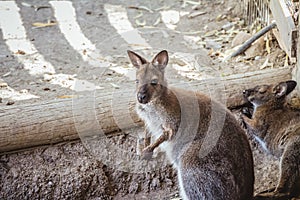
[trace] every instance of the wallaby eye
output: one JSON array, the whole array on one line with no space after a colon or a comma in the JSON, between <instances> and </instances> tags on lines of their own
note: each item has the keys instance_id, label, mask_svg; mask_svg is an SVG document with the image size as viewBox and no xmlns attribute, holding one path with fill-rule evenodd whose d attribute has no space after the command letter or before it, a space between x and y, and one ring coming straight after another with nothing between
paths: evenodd
<instances>
[{"instance_id":1,"label":"wallaby eye","mask_svg":"<svg viewBox=\"0 0 300 200\"><path fill-rule=\"evenodd\" d=\"M151 79L151 85L157 85L158 84L158 80L157 79L153 79L152 81Z\"/></svg>"},{"instance_id":2,"label":"wallaby eye","mask_svg":"<svg viewBox=\"0 0 300 200\"><path fill-rule=\"evenodd\" d=\"M135 83L138 84L139 82L138 78L137 80L136 78Z\"/></svg>"}]
</instances>

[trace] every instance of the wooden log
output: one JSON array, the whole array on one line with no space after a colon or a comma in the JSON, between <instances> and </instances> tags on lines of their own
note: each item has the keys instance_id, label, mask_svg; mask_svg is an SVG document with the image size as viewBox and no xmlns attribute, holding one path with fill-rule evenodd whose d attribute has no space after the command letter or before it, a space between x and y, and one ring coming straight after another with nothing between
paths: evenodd
<instances>
[{"instance_id":1,"label":"wooden log","mask_svg":"<svg viewBox=\"0 0 300 200\"><path fill-rule=\"evenodd\" d=\"M81 138L88 136L99 135L108 136L115 131L128 129L136 126L140 126L141 124L134 111L134 83L121 85L120 89L111 90L105 89L79 93L68 99L60 99L32 104L13 106L4 106L0 108L0 151L2 154L6 152L38 146L40 145L53 144ZM286 80L291 78L291 68L280 68L278 69L267 69L261 71L223 77L218 80L207 80L191 84L189 89L194 90L201 91L217 98L219 94L224 94L229 97L228 106L230 106L230 98L237 97L233 94L241 94L242 90L255 84L270 83ZM179 87L185 86L178 84Z\"/></svg>"},{"instance_id":2,"label":"wooden log","mask_svg":"<svg viewBox=\"0 0 300 200\"><path fill-rule=\"evenodd\" d=\"M14 106L4 106L0 108L0 152L10 151L47 144L54 144L60 142L78 139L80 135L82 137L93 134L91 131L98 129L98 134L110 133L120 129L113 118L113 110L117 116L116 119L127 118L128 108L122 105L115 105L112 107L112 102L113 92L105 90L94 96L94 92L89 92L81 93L68 99L58 99L39 103ZM133 121L138 124L140 122L134 112L132 112L132 118L125 120L128 122ZM126 127L121 125L121 127L127 128ZM129 126L133 124L128 123ZM131 104L131 110L133 109ZM127 103L123 101L122 103Z\"/></svg>"}]
</instances>

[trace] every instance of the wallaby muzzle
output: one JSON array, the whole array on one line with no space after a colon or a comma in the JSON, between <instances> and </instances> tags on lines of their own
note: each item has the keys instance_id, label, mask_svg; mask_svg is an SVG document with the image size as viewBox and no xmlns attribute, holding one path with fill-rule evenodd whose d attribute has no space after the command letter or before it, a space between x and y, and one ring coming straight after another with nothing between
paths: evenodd
<instances>
[{"instance_id":1,"label":"wallaby muzzle","mask_svg":"<svg viewBox=\"0 0 300 200\"><path fill-rule=\"evenodd\" d=\"M249 97L252 92L252 90L250 89L246 89L248 90L243 90L243 94L245 98Z\"/></svg>"},{"instance_id":2,"label":"wallaby muzzle","mask_svg":"<svg viewBox=\"0 0 300 200\"><path fill-rule=\"evenodd\" d=\"M146 99L147 95L144 93L138 92L137 94L137 98L139 102L140 103L144 103L142 104L148 103L146 101L147 97Z\"/></svg>"},{"instance_id":3,"label":"wallaby muzzle","mask_svg":"<svg viewBox=\"0 0 300 200\"><path fill-rule=\"evenodd\" d=\"M137 93L137 99L139 103L145 104L149 102L150 96L148 93L147 85L146 84L141 87L139 89Z\"/></svg>"}]
</instances>

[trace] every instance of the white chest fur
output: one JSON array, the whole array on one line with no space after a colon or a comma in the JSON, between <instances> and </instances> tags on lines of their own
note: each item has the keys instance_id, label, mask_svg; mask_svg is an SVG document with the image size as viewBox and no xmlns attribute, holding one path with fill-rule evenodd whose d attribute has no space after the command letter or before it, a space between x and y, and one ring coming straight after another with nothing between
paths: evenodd
<instances>
[{"instance_id":1,"label":"white chest fur","mask_svg":"<svg viewBox=\"0 0 300 200\"><path fill-rule=\"evenodd\" d=\"M147 104L137 104L136 111L137 109L137 113L139 116L144 122L146 127L151 134L156 138L158 138L162 133L162 126L165 120L164 118L163 120L163 116L160 116L154 105L153 105L149 103Z\"/></svg>"},{"instance_id":2,"label":"white chest fur","mask_svg":"<svg viewBox=\"0 0 300 200\"><path fill-rule=\"evenodd\" d=\"M256 140L266 152L270 152L269 151L265 142L259 137L255 135L254 136L254 137Z\"/></svg>"},{"instance_id":3,"label":"white chest fur","mask_svg":"<svg viewBox=\"0 0 300 200\"><path fill-rule=\"evenodd\" d=\"M161 113L166 113L162 110L157 110L157 109L153 104L149 103L147 104L137 104L136 109L138 115L144 122L146 127L145 127L155 140L160 137L163 133L163 129L162 127L166 122L166 120L167 116L166 116ZM176 159L172 157L171 151L172 153L172 143L168 141L166 141L161 144L160 145L161 150L165 151L168 158L171 163Z\"/></svg>"}]
</instances>

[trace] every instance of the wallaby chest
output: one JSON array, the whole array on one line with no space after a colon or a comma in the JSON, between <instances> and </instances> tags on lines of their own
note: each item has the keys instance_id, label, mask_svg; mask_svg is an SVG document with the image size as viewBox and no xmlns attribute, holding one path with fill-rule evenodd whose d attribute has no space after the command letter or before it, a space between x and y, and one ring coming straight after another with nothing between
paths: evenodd
<instances>
[{"instance_id":1,"label":"wallaby chest","mask_svg":"<svg viewBox=\"0 0 300 200\"><path fill-rule=\"evenodd\" d=\"M295 135L300 135L300 112L298 113L294 111L287 108L285 109L277 110L273 110L273 112L270 112L261 116L256 116L254 120L264 122L257 129L257 134L261 139L265 141L267 147L271 152L274 156L281 156L284 149L288 141L292 139Z\"/></svg>"},{"instance_id":2,"label":"wallaby chest","mask_svg":"<svg viewBox=\"0 0 300 200\"><path fill-rule=\"evenodd\" d=\"M148 130L154 137L158 137L162 132L163 131L162 127L165 122L167 118L167 117L163 115L159 115L160 111L153 105L149 104L145 105L141 105L139 103L136 107L137 114L138 114L140 118L144 121L145 125Z\"/></svg>"},{"instance_id":3,"label":"wallaby chest","mask_svg":"<svg viewBox=\"0 0 300 200\"><path fill-rule=\"evenodd\" d=\"M162 135L164 131L164 127L168 127L173 126L179 123L176 116L172 116L166 109L160 106L155 105L155 104L150 103L148 104L143 105L137 104L136 109L137 113L142 120L143 120L147 130L153 137L154 140L156 140ZM160 143L160 148L165 152L169 160L174 164L175 159L172 153L174 144L174 142L166 141L161 144Z\"/></svg>"}]
</instances>

